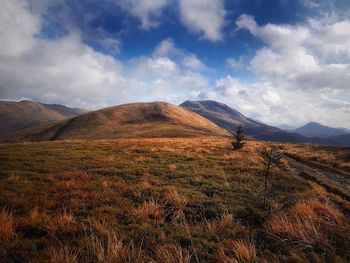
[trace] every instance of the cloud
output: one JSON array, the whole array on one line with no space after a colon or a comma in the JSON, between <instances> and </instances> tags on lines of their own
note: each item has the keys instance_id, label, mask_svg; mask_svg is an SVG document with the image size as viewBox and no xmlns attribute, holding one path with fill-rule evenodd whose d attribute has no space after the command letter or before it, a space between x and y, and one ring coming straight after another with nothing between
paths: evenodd
<instances>
[{"instance_id":1,"label":"cloud","mask_svg":"<svg viewBox=\"0 0 350 263\"><path fill-rule=\"evenodd\" d=\"M182 60L182 64L186 67L193 70L206 70L208 69L206 65L194 54L189 54L189 55L184 57Z\"/></svg>"},{"instance_id":2,"label":"cloud","mask_svg":"<svg viewBox=\"0 0 350 263\"><path fill-rule=\"evenodd\" d=\"M225 21L225 17L226 13L224 8L224 4L222 0L179 0L180 14L182 23L192 32L196 33L201 34L202 37L211 41L218 41L223 38L222 31Z\"/></svg>"},{"instance_id":3,"label":"cloud","mask_svg":"<svg viewBox=\"0 0 350 263\"><path fill-rule=\"evenodd\" d=\"M253 35L260 38L266 45L258 50L250 62L251 69L258 79L254 84L248 84L229 76L218 81L216 87L209 92L200 95L228 102L232 106L242 110L246 114L266 122L276 124L293 124L297 125L307 121L313 120L336 126L344 125L344 123L350 123L350 65L349 48L350 34L347 29L350 24L348 20L341 20L337 21L326 19L318 19L309 20L304 24L295 25L281 24L267 24L259 27L253 16L241 15L236 22L237 29L247 30Z\"/></svg>"},{"instance_id":4,"label":"cloud","mask_svg":"<svg viewBox=\"0 0 350 263\"><path fill-rule=\"evenodd\" d=\"M67 28L68 32L65 36L57 37L53 39L39 38L42 24L40 13L34 13L29 1L15 0L3 0L3 10L0 14L1 27L0 38L4 41L0 48L0 97L4 99L17 99L25 97L33 100L51 103L60 103L72 106L91 108L98 108L132 101L149 100L163 100L178 102L187 98L192 98L208 86L208 80L196 71L182 65L181 60L192 53L177 48L171 39L166 39L159 43L151 55L138 57L122 62L115 58L97 51L83 42L81 32L75 27ZM105 45L117 48L119 43L113 39L106 39Z\"/></svg>"},{"instance_id":5,"label":"cloud","mask_svg":"<svg viewBox=\"0 0 350 263\"><path fill-rule=\"evenodd\" d=\"M142 0L116 0L116 4L120 6L127 12L136 17L140 22L140 27L143 29L148 30L152 28L158 27L162 9L168 5L172 0L146 0L148 1Z\"/></svg>"},{"instance_id":6,"label":"cloud","mask_svg":"<svg viewBox=\"0 0 350 263\"><path fill-rule=\"evenodd\" d=\"M239 57L239 59L237 59L233 57L232 58L228 58L226 61L227 66L232 70L236 70L244 67L243 57Z\"/></svg>"},{"instance_id":7,"label":"cloud","mask_svg":"<svg viewBox=\"0 0 350 263\"><path fill-rule=\"evenodd\" d=\"M14 57L19 56L26 51L30 49L35 45L35 40L31 37L40 31L40 22L38 18L30 14L26 9L28 6L26 2L22 1L17 1L3 0L1 4L0 23L1 44L0 51L0 55L5 56L10 56Z\"/></svg>"},{"instance_id":8,"label":"cloud","mask_svg":"<svg viewBox=\"0 0 350 263\"><path fill-rule=\"evenodd\" d=\"M209 70L209 69L205 64L205 63L198 58L195 54L182 49L176 47L174 42L172 38L168 38L163 40L159 43L155 49L154 53L153 51L154 56L160 57L165 56L173 58L173 59L178 61L182 66L188 69L196 71L200 71Z\"/></svg>"}]
</instances>

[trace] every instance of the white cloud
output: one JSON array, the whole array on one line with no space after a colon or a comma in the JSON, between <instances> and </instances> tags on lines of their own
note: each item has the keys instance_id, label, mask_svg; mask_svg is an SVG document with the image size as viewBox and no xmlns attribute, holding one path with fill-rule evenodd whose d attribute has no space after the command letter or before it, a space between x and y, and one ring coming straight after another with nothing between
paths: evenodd
<instances>
[{"instance_id":1,"label":"white cloud","mask_svg":"<svg viewBox=\"0 0 350 263\"><path fill-rule=\"evenodd\" d=\"M50 40L36 37L40 31L41 27L40 14L33 13L29 7L29 1L17 0L3 0L4 8L0 14L0 21L6 23L0 25L0 39L4 40L0 48L0 97L9 99L29 98L33 100L51 103L60 103L72 106L95 108L133 101L148 100L165 100L175 102L180 102L185 99L192 98L208 86L208 80L200 74L195 71L185 67L180 63L181 59L192 54L176 47L173 41L169 39L159 43L151 56L139 57L132 59L128 62L122 63L113 57L98 52L89 46L83 43L80 32L73 27L66 36ZM119 42L109 38L105 44L115 48Z\"/></svg>"},{"instance_id":2,"label":"white cloud","mask_svg":"<svg viewBox=\"0 0 350 263\"><path fill-rule=\"evenodd\" d=\"M217 41L222 39L222 29L224 25L225 21L225 17L226 13L224 8L224 4L222 0L179 0L180 12L182 22L190 31L201 34L203 38L213 41Z\"/></svg>"},{"instance_id":3,"label":"white cloud","mask_svg":"<svg viewBox=\"0 0 350 263\"><path fill-rule=\"evenodd\" d=\"M239 109L244 113L272 124L293 124L297 125L312 120L335 126L341 126L350 123L350 70L349 43L350 39L349 20L336 21L327 19L311 20L302 25L284 25L268 24L260 27L252 16L241 15L236 22L237 29L246 29L253 35L263 40L266 45L257 52L250 62L251 68L258 78L257 82L253 84L247 84L231 77L221 79L212 91L201 95L224 101Z\"/></svg>"},{"instance_id":4,"label":"white cloud","mask_svg":"<svg viewBox=\"0 0 350 263\"><path fill-rule=\"evenodd\" d=\"M120 5L123 9L139 19L141 28L147 30L157 27L159 24L159 18L161 14L162 9L168 5L172 1L170 0L116 0L116 4Z\"/></svg>"},{"instance_id":5,"label":"white cloud","mask_svg":"<svg viewBox=\"0 0 350 263\"><path fill-rule=\"evenodd\" d=\"M32 15L26 11L27 5L26 1L21 1L1 0L0 23L0 30L1 40L0 55L13 56L18 56L30 49L35 45L35 40L31 37L40 31L40 22L38 18Z\"/></svg>"},{"instance_id":6,"label":"white cloud","mask_svg":"<svg viewBox=\"0 0 350 263\"><path fill-rule=\"evenodd\" d=\"M167 39L162 40L157 46L154 52L155 55L158 56L164 56L175 55L182 52L177 48L176 49L175 44L174 42L171 38L167 38Z\"/></svg>"},{"instance_id":7,"label":"white cloud","mask_svg":"<svg viewBox=\"0 0 350 263\"><path fill-rule=\"evenodd\" d=\"M226 61L227 66L232 70L236 70L242 68L243 68L244 64L243 59L243 57L239 57L239 59L237 59L233 57L232 58L228 58Z\"/></svg>"},{"instance_id":8,"label":"white cloud","mask_svg":"<svg viewBox=\"0 0 350 263\"><path fill-rule=\"evenodd\" d=\"M182 49L176 47L174 41L170 38L168 38L163 40L159 43L155 49L154 53L153 51L154 56L159 57L165 56L173 58L175 60L179 61L183 67L187 68L188 69L196 71L200 71L209 70L209 69L205 64L204 62L199 59L196 55L192 53Z\"/></svg>"},{"instance_id":9,"label":"white cloud","mask_svg":"<svg viewBox=\"0 0 350 263\"><path fill-rule=\"evenodd\" d=\"M190 54L186 56L182 59L182 64L186 67L193 70L206 70L208 69L204 63L194 54Z\"/></svg>"}]
</instances>

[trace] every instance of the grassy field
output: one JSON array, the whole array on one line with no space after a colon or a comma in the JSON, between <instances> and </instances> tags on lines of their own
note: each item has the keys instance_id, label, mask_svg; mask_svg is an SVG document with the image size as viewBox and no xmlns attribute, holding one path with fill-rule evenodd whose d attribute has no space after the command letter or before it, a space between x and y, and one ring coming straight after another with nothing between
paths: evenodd
<instances>
[{"instance_id":1,"label":"grassy field","mask_svg":"<svg viewBox=\"0 0 350 263\"><path fill-rule=\"evenodd\" d=\"M134 139L94 141L74 141L31 143L0 145L0 262L99 262L103 263L136 262L162 262L166 263L209 262L229 263L278 262L350 262L350 223L348 218L326 190L312 182L297 179L291 174L286 160L280 167L273 167L267 190L264 186L264 166L256 151L268 145L258 142L247 142L246 147L239 151L232 151L229 139L213 138ZM339 156L349 156L349 152L333 151L322 148L319 153L328 165L347 172L350 165L348 158L339 162ZM308 160L312 160L317 150L287 145L283 150Z\"/></svg>"}]
</instances>

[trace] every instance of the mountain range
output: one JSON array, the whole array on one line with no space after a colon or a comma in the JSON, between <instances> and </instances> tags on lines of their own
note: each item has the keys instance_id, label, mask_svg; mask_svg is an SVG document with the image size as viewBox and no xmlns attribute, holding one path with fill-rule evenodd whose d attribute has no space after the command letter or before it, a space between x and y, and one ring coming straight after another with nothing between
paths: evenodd
<instances>
[{"instance_id":1,"label":"mountain range","mask_svg":"<svg viewBox=\"0 0 350 263\"><path fill-rule=\"evenodd\" d=\"M100 139L130 138L137 137L179 137L212 136L229 136L230 134L224 129L216 125L210 121L195 113L165 102L153 102L151 103L137 103L127 104L106 108L88 113L66 120L43 126L38 126L15 133L9 136L5 140L6 142L29 141L41 141L71 139L85 139L89 140Z\"/></svg>"},{"instance_id":2,"label":"mountain range","mask_svg":"<svg viewBox=\"0 0 350 263\"><path fill-rule=\"evenodd\" d=\"M350 146L350 133L343 129L338 129L312 122L292 131L288 131L262 123L247 117L238 111L222 103L210 100L201 101L186 101L178 106L163 102L135 103L121 105L90 112L80 109L75 109L55 104L44 104L30 101L12 102L0 102L0 134L5 142L54 140L73 139L102 139L144 137L183 137L206 136L229 136L236 130L238 126L242 126L244 133L250 137L258 140L295 143L310 143L335 146Z\"/></svg>"},{"instance_id":3,"label":"mountain range","mask_svg":"<svg viewBox=\"0 0 350 263\"><path fill-rule=\"evenodd\" d=\"M316 135L305 136L295 131L287 131L271 126L262 123L246 117L235 109L233 109L227 105L211 100L206 100L202 101L186 101L180 105L180 106L197 113L210 120L219 126L233 132L241 125L245 134L253 137L258 140L297 143L308 143L337 146L350 146L346 139L347 135L340 138L336 136L329 137L323 136L323 137ZM320 127L325 127L327 126L320 125ZM327 133L321 131L322 134ZM347 133L345 131L341 134ZM328 127L326 128L333 129Z\"/></svg>"}]
</instances>

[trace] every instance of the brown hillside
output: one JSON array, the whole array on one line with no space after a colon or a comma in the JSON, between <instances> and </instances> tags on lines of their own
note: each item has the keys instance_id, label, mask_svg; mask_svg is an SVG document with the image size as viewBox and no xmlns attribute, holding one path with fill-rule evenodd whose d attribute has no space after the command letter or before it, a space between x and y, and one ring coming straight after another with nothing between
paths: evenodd
<instances>
[{"instance_id":1,"label":"brown hillside","mask_svg":"<svg viewBox=\"0 0 350 263\"><path fill-rule=\"evenodd\" d=\"M62 105L54 104L45 104L29 101L12 102L4 101L0 101L0 137L5 136L18 131L36 126L64 120L85 113L86 111L79 109L70 108Z\"/></svg>"},{"instance_id":2,"label":"brown hillside","mask_svg":"<svg viewBox=\"0 0 350 263\"><path fill-rule=\"evenodd\" d=\"M51 125L43 126L17 133L5 139L6 142L25 141L38 141L53 140L76 139L85 139L89 140L98 139L128 138L135 137L190 137L207 135L218 136L230 135L227 131L217 126L213 123L197 114L171 104L160 102L154 102L152 103L135 103L111 107L81 115L71 119Z\"/></svg>"}]
</instances>

